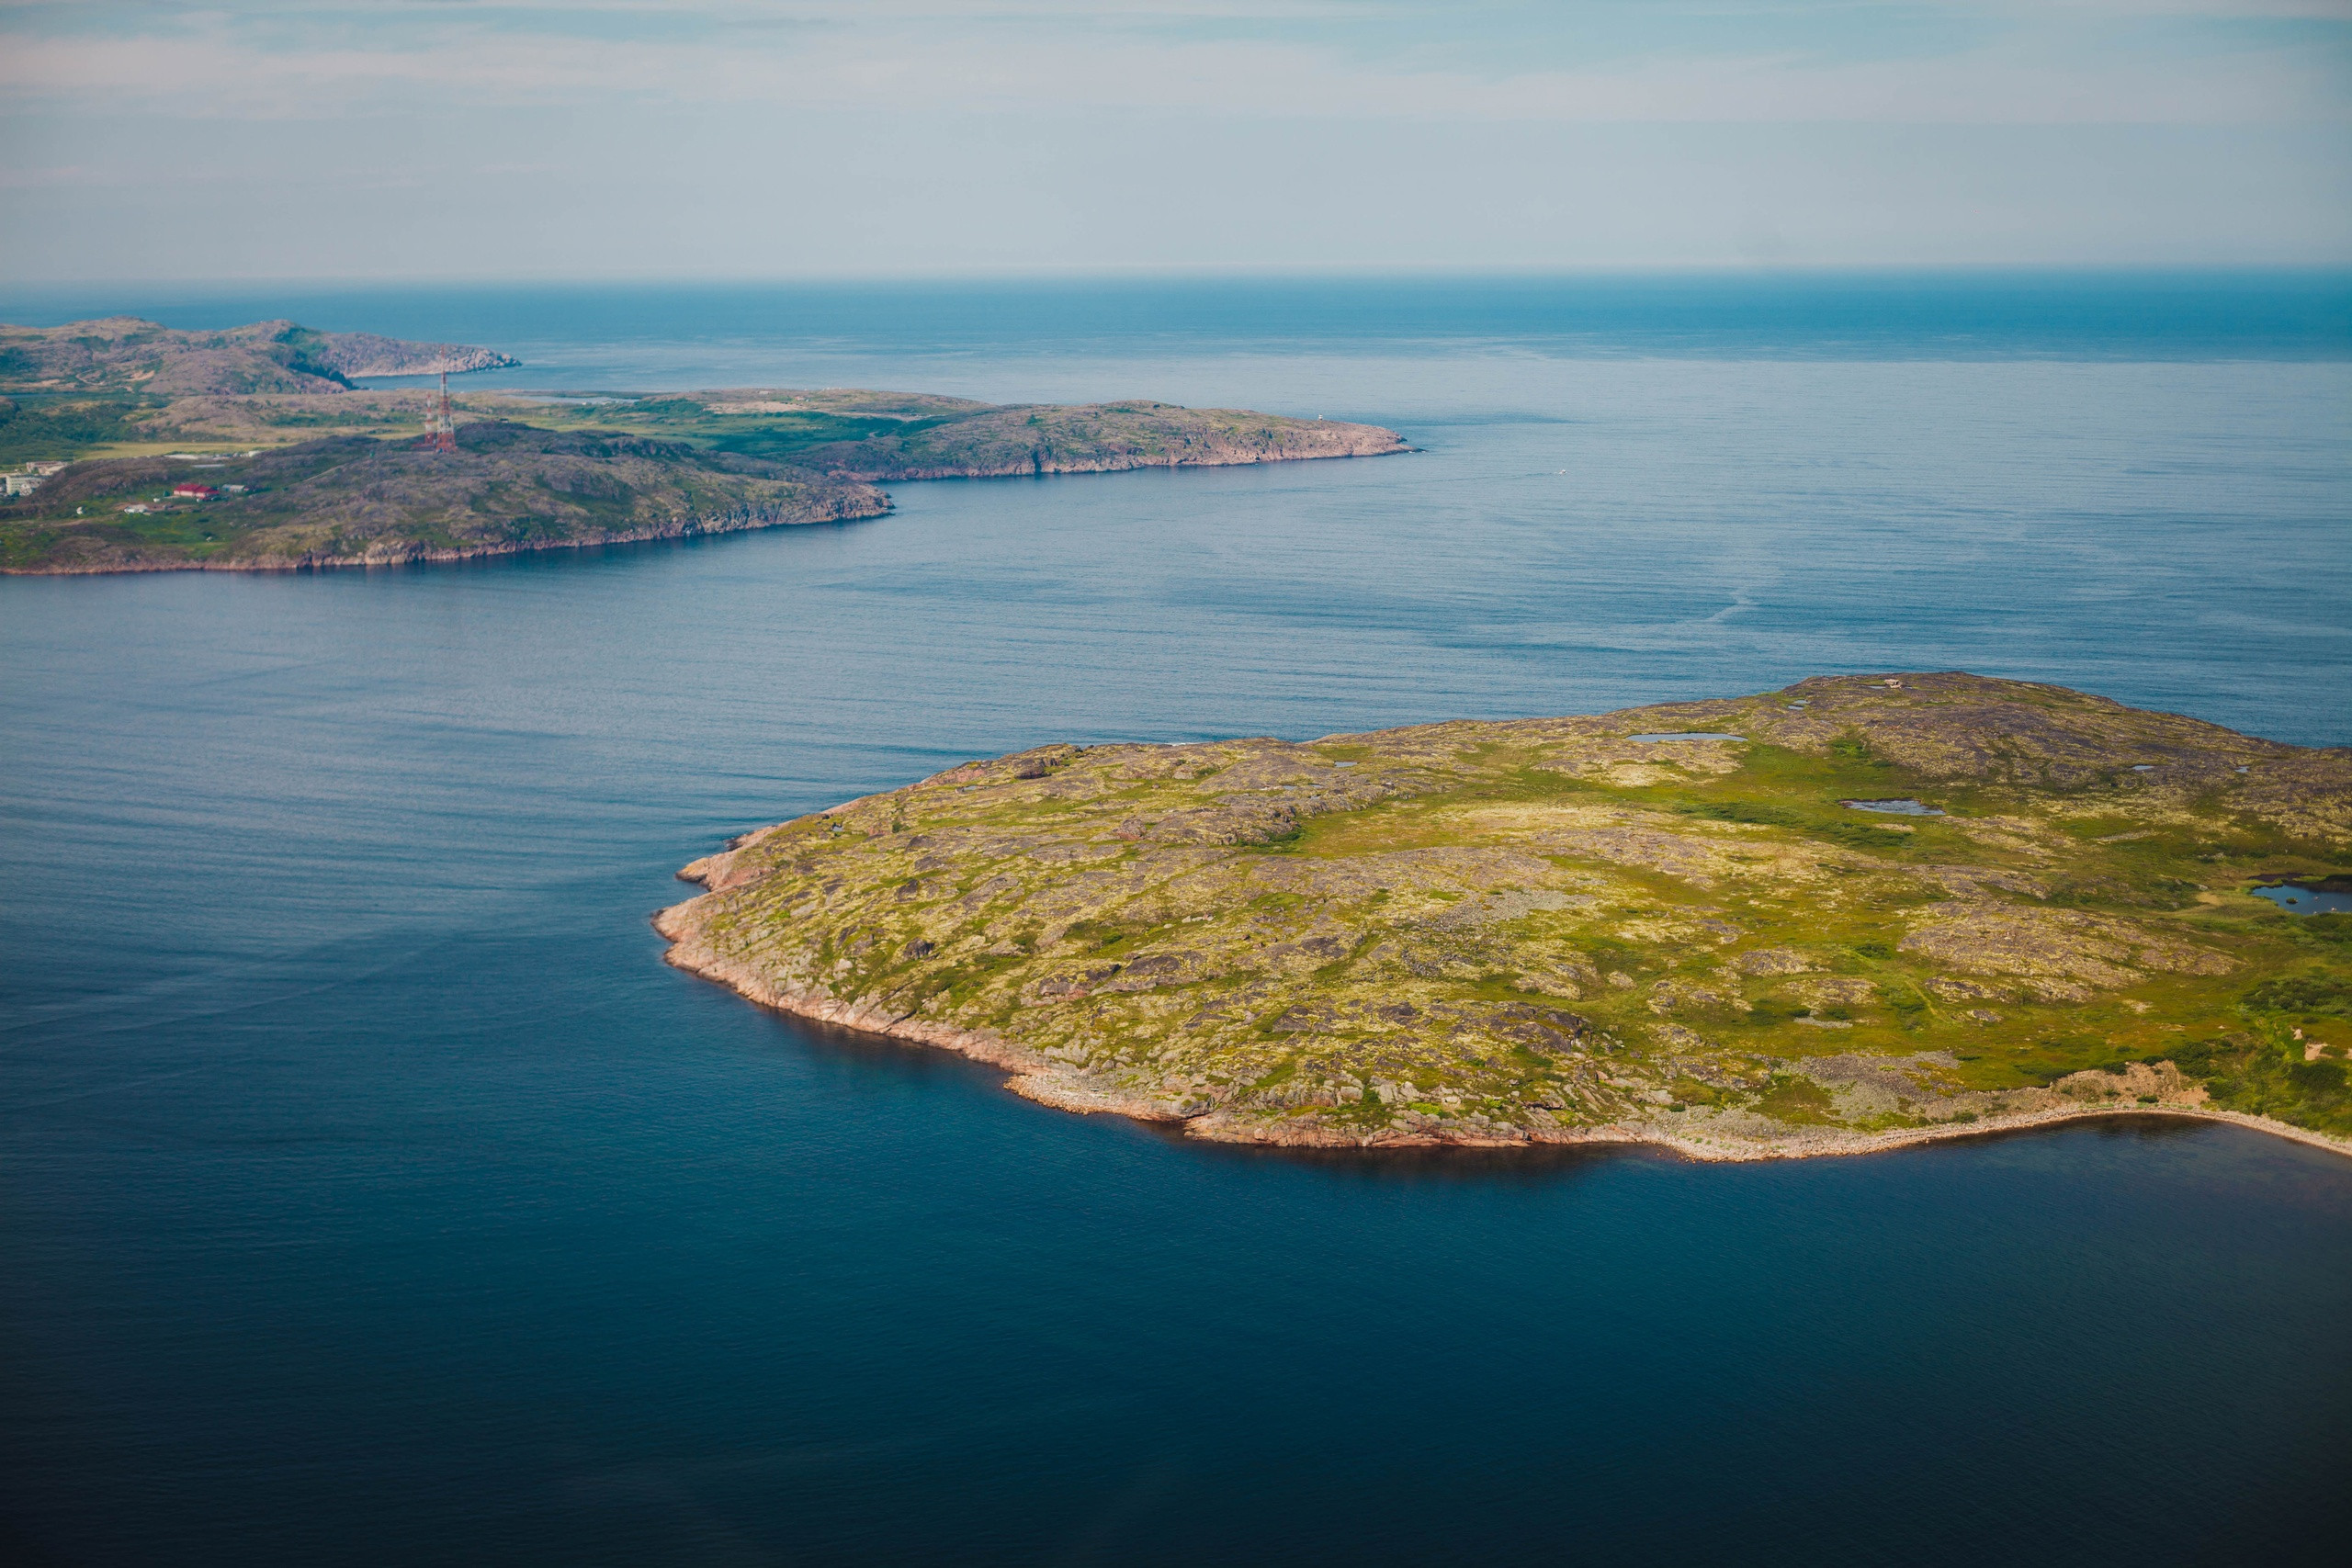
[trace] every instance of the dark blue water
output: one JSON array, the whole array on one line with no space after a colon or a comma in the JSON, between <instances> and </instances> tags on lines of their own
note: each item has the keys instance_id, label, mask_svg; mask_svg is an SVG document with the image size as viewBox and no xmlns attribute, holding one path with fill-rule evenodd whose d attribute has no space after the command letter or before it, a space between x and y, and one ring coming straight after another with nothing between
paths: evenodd
<instances>
[{"instance_id":1,"label":"dark blue water","mask_svg":"<svg viewBox=\"0 0 2352 1568\"><path fill-rule=\"evenodd\" d=\"M2270 356L2132 351L2129 333L2067 354L1689 353L1510 341L1511 297L1419 299L1419 320L1477 317L1477 332L1261 340L1114 320L1086 306L1068 331L986 290L831 319L788 291L745 313L724 294L574 296L531 351L602 382L908 384L1005 397L1148 394L1382 419L1426 450L1407 459L899 489L899 513L873 523L444 568L293 577L0 581L0 1488L13 1554L88 1562L1504 1561L2321 1562L2352 1519L2338 1472L2352 1445L2352 1167L2235 1129L2132 1123L1781 1168L1694 1168L1644 1155L1363 1161L1220 1151L1025 1104L958 1060L810 1032L662 966L647 914L684 892L670 871L741 829L1040 739L1317 732L1454 715L1561 712L1770 686L1820 671L1963 667L2085 685L2300 741L2346 739L2352 705L2352 368L2324 332ZM321 323L470 339L515 297L437 295ZM2001 318L1999 300L1957 292L1951 319ZM1238 319L1285 308L1229 285Z\"/></svg>"}]
</instances>

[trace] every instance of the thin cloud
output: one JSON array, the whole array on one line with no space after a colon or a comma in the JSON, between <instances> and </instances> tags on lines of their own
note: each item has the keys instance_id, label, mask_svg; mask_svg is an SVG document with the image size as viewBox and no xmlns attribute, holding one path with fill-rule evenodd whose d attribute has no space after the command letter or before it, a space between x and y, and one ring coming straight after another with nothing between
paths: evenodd
<instances>
[{"instance_id":1,"label":"thin cloud","mask_svg":"<svg viewBox=\"0 0 2352 1568\"><path fill-rule=\"evenodd\" d=\"M1600 66L1489 72L1419 69L1302 41L1146 39L1122 29L841 29L752 39L602 37L518 28L510 6L488 27L481 8L464 6L369 47L262 40L228 17L187 15L172 33L0 36L0 84L16 102L62 110L133 108L201 118L286 118L390 110L423 101L481 106L760 103L809 109L1045 114L1145 111L1253 117L1564 122L1780 122L2229 124L2341 120L2352 97L2329 53L2278 46L2195 56L2109 51L2090 62L2023 34L1973 51L1887 61L1825 62L1803 49L1748 54L1656 53ZM941 16L1022 16L1001 6L939 6Z\"/></svg>"},{"instance_id":2,"label":"thin cloud","mask_svg":"<svg viewBox=\"0 0 2352 1568\"><path fill-rule=\"evenodd\" d=\"M229 0L210 6L0 3L0 101L15 220L0 236L0 273L26 279L130 273L506 276L757 275L1139 266L1519 265L1781 263L2332 263L2352 255L2352 0L1459 0L1442 8L1424 0Z\"/></svg>"}]
</instances>

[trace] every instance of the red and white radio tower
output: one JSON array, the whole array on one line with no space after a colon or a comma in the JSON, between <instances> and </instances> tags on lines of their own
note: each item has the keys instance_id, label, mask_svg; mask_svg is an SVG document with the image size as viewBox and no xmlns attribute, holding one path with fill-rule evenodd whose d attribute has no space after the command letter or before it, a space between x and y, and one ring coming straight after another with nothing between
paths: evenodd
<instances>
[{"instance_id":1,"label":"red and white radio tower","mask_svg":"<svg viewBox=\"0 0 2352 1568\"><path fill-rule=\"evenodd\" d=\"M426 435L420 445L424 449L447 453L454 452L454 421L447 388L447 372L445 368L441 374L441 389L438 411L428 420Z\"/></svg>"}]
</instances>

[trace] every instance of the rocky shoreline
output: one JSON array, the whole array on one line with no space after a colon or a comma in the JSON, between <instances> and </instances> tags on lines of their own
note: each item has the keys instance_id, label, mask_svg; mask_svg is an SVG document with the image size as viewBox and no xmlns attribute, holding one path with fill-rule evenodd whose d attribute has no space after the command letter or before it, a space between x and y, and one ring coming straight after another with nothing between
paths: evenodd
<instances>
[{"instance_id":1,"label":"rocky shoreline","mask_svg":"<svg viewBox=\"0 0 2352 1568\"><path fill-rule=\"evenodd\" d=\"M555 541L503 541L453 547L391 543L360 554L305 553L300 556L219 558L63 563L27 569L0 566L0 575L60 577L196 571L261 573L394 567L705 536L821 523L856 521L887 515L894 509L886 496L878 504L845 498L836 509L788 514L783 508L755 508L672 524L575 536Z\"/></svg>"},{"instance_id":2,"label":"rocky shoreline","mask_svg":"<svg viewBox=\"0 0 2352 1568\"><path fill-rule=\"evenodd\" d=\"M819 993L784 989L750 964L729 958L702 942L695 899L659 911L651 924L669 943L662 957L672 966L721 985L760 1007L865 1034L943 1049L1011 1074L1001 1087L1042 1105L1080 1114L1109 1114L1182 1129L1183 1135L1204 1141L1282 1147L1363 1150L1541 1148L1584 1145L1652 1145L1700 1163L1736 1163L1866 1155L1946 1141L2044 1128L2079 1121L2143 1117L2230 1123L2352 1158L2352 1141L2263 1117L2211 1107L2198 1089L2152 1105L2091 1100L1996 1112L1967 1122L1868 1132L1826 1127L1779 1129L1763 1136L1706 1137L1648 1122L1531 1129L1509 1138L1385 1129L1357 1137L1320 1123L1269 1125L1212 1111L1186 1116L1164 1102L1108 1092L1082 1074L993 1033L969 1031ZM680 872L681 879L700 882L693 873L707 861Z\"/></svg>"}]
</instances>

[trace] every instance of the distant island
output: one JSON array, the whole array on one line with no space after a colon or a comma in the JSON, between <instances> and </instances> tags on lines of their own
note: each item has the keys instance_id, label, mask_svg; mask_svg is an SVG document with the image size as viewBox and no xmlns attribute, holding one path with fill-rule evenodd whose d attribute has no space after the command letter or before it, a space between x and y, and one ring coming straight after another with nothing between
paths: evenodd
<instances>
[{"instance_id":1,"label":"distant island","mask_svg":"<svg viewBox=\"0 0 2352 1568\"><path fill-rule=\"evenodd\" d=\"M439 414L438 390L356 389L352 378L465 372L516 363L484 348L321 333L277 321L216 333L180 332L128 317L43 329L0 327L0 462L13 468L0 508L0 571L40 574L174 570L269 570L394 564L876 516L891 504L876 484L893 480L1030 476L1385 455L1408 449L1396 434L1373 426L1136 400L1080 406L1001 405L925 394L763 389L616 395L473 394L457 398L447 446L424 439Z\"/></svg>"},{"instance_id":2,"label":"distant island","mask_svg":"<svg viewBox=\"0 0 2352 1568\"><path fill-rule=\"evenodd\" d=\"M756 831L679 874L709 890L657 918L672 963L798 1016L951 1049L1010 1070L1014 1089L1052 1106L1168 1122L1209 1140L1350 1147L1644 1142L1709 1160L1833 1155L2094 1115L2219 1117L2352 1154L2352 912L2305 913L2352 885L2352 749L2304 750L2061 688L1949 673L1812 679L1779 692L1571 718L1450 723L1312 740L1038 747Z\"/></svg>"}]
</instances>

